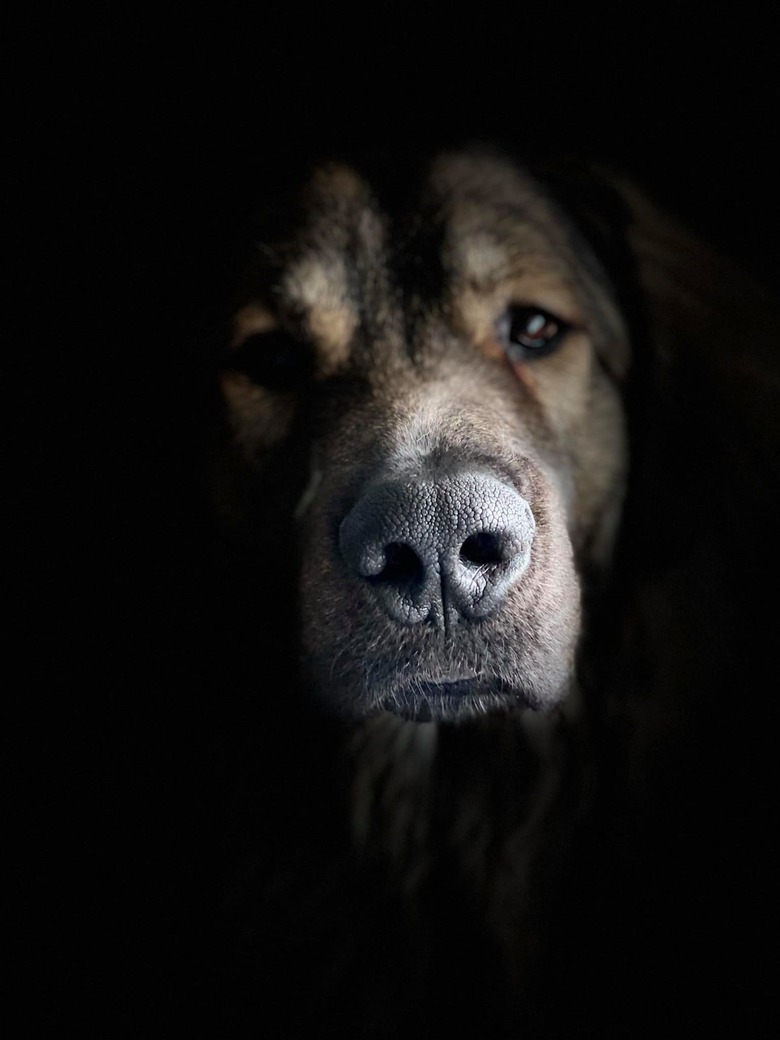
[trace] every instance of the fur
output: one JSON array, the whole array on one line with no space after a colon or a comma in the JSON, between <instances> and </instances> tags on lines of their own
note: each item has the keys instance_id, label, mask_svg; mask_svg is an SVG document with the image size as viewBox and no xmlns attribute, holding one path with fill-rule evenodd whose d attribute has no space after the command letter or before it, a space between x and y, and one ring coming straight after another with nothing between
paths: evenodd
<instances>
[{"instance_id":1,"label":"fur","mask_svg":"<svg viewBox=\"0 0 780 1040\"><path fill-rule=\"evenodd\" d=\"M707 720L727 706L735 682L751 691L762 634L745 616L763 560L762 497L776 488L776 466L763 447L777 437L776 420L755 398L775 360L774 301L653 207L633 186L599 170L580 183L557 171L534 172L488 149L439 155L407 193L345 164L324 164L311 175L282 233L264 238L235 307L222 379L227 422L218 464L218 499L232 567L229 596L236 619L232 680L258 703L256 728L247 736L237 809L241 870L233 875L228 966L236 1027L248 1028L292 979L301 999L284 1010L289 1036L309 1035L325 1017L342 1036L423 1036L449 1021L480 1035L654 1036L675 991L697 992L691 960L705 955L710 975L724 966L711 953L712 924L693 882L716 845L711 780L719 734ZM445 574L440 598L400 617L344 554L345 519L395 486L444 488L477 472L522 498L535 522L529 563L487 617L471 617L453 607ZM566 326L554 349L534 355L507 338L506 316L519 307L540 309ZM648 989L657 991L638 1026L633 1009ZM739 335L741 362L735 373L728 360ZM267 682L272 659L286 678ZM668 910L683 899L683 923ZM702 841L690 841L691 818Z\"/></svg>"}]
</instances>

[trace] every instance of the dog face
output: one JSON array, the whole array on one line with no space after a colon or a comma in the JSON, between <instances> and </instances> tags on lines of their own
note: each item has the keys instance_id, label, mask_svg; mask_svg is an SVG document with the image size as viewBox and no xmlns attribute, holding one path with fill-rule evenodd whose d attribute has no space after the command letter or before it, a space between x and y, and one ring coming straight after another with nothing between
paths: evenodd
<instances>
[{"instance_id":1,"label":"dog face","mask_svg":"<svg viewBox=\"0 0 780 1040\"><path fill-rule=\"evenodd\" d=\"M512 706L548 710L564 699L572 681L581 626L582 577L607 564L622 504L627 452L621 390L630 357L626 329L604 271L557 205L528 175L503 157L465 151L440 157L430 166L400 212L356 172L344 166L323 166L310 180L283 236L265 242L235 318L231 349L222 382L234 445L242 461L247 523L274 576L275 589L258 588L258 596L293 597L298 604L300 665L308 687L329 706L352 718L388 710L409 718L454 720Z\"/></svg>"}]
</instances>

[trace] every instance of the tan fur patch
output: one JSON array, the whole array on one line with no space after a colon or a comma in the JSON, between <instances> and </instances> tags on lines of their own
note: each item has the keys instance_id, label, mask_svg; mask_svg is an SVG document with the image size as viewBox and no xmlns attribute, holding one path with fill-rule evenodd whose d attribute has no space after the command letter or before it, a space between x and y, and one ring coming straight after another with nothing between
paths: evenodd
<instances>
[{"instance_id":1,"label":"tan fur patch","mask_svg":"<svg viewBox=\"0 0 780 1040\"><path fill-rule=\"evenodd\" d=\"M274 395L251 381L245 374L228 369L221 377L221 389L230 408L231 423L237 442L244 445L249 454L260 454L272 444L282 439L287 432L292 412L291 404L276 399ZM233 319L229 348L234 351L251 336L270 332L278 328L278 321L268 309L259 303L250 303L239 309Z\"/></svg>"},{"instance_id":2,"label":"tan fur patch","mask_svg":"<svg viewBox=\"0 0 780 1040\"><path fill-rule=\"evenodd\" d=\"M257 303L251 303L241 308L235 315L233 319L232 334L229 345L230 349L235 349L251 335L271 331L277 327L277 321L268 309Z\"/></svg>"},{"instance_id":3,"label":"tan fur patch","mask_svg":"<svg viewBox=\"0 0 780 1040\"><path fill-rule=\"evenodd\" d=\"M286 275L283 286L286 299L294 310L302 312L308 337L320 348L323 375L329 375L347 360L350 342L358 323L358 317L350 303L346 271L343 258L339 254L315 255L306 256L295 264Z\"/></svg>"},{"instance_id":4,"label":"tan fur patch","mask_svg":"<svg viewBox=\"0 0 780 1040\"><path fill-rule=\"evenodd\" d=\"M230 407L231 425L237 442L244 447L251 456L261 456L264 451L287 434L293 413L293 404L289 397L274 395L253 383L242 373L228 371L222 376L221 385L222 391Z\"/></svg>"}]
</instances>

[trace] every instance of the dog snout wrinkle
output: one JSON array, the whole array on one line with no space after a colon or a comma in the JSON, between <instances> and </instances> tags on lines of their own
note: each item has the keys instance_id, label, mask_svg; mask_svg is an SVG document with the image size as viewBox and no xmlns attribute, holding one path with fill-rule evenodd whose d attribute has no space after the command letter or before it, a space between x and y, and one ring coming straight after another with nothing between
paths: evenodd
<instances>
[{"instance_id":1,"label":"dog snout wrinkle","mask_svg":"<svg viewBox=\"0 0 780 1040\"><path fill-rule=\"evenodd\" d=\"M535 526L530 506L515 489L490 474L470 473L433 480L393 480L371 486L341 522L339 537L341 554L353 572L371 587L372 593L392 619L407 625L430 621L442 627L454 618L479 620L499 609L509 589L528 567Z\"/></svg>"}]
</instances>

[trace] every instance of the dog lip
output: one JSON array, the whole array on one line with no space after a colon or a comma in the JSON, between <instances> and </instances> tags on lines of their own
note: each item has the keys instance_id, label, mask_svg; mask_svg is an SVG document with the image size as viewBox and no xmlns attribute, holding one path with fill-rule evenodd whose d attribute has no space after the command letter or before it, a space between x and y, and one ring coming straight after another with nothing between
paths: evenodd
<instances>
[{"instance_id":1,"label":"dog lip","mask_svg":"<svg viewBox=\"0 0 780 1040\"><path fill-rule=\"evenodd\" d=\"M389 712L417 722L433 721L456 722L510 708L543 710L544 706L539 697L520 683L510 683L505 679L484 674L446 675L431 677L418 677L386 687L383 694L375 702L375 709Z\"/></svg>"},{"instance_id":2,"label":"dog lip","mask_svg":"<svg viewBox=\"0 0 780 1040\"><path fill-rule=\"evenodd\" d=\"M472 714L473 705L484 695L490 696L490 683L474 674L470 675L446 675L433 678L416 678L396 688L383 701L383 708L413 721L424 721L454 719Z\"/></svg>"},{"instance_id":3,"label":"dog lip","mask_svg":"<svg viewBox=\"0 0 780 1040\"><path fill-rule=\"evenodd\" d=\"M433 695L438 697L457 698L464 696L474 691L479 681L477 675L460 677L444 677L433 679L415 681L410 688L415 692L427 696Z\"/></svg>"}]
</instances>

